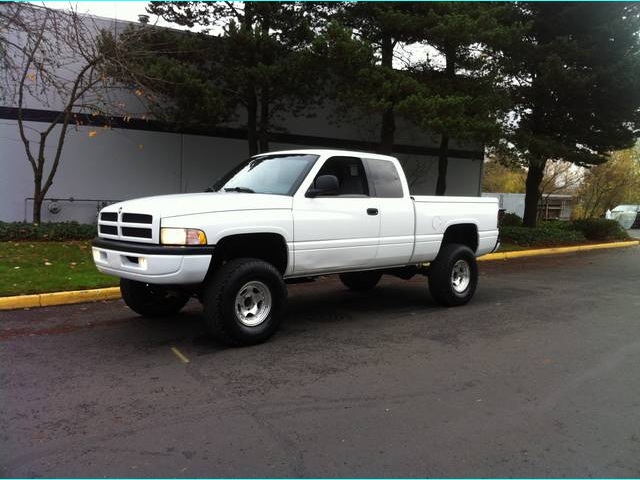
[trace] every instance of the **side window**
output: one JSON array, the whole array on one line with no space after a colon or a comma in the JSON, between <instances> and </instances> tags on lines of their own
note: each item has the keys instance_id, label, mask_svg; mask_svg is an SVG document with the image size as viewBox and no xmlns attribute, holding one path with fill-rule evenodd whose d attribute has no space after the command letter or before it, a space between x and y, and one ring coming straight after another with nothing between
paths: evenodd
<instances>
[{"instance_id":1,"label":"side window","mask_svg":"<svg viewBox=\"0 0 640 480\"><path fill-rule=\"evenodd\" d=\"M396 167L391 161L372 159L367 159L368 164L377 197L390 198L403 198L403 193L402 184Z\"/></svg>"},{"instance_id":2,"label":"side window","mask_svg":"<svg viewBox=\"0 0 640 480\"><path fill-rule=\"evenodd\" d=\"M316 177L323 175L333 175L337 177L339 184L338 195L343 196L369 196L369 188L363 163L361 159L354 157L330 157L324 164L318 173Z\"/></svg>"}]
</instances>

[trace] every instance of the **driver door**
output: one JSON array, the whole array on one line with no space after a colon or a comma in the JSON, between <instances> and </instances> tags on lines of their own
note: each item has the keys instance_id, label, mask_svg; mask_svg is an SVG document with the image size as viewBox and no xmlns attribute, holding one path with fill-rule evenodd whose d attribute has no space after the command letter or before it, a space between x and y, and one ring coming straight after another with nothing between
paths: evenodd
<instances>
[{"instance_id":1,"label":"driver door","mask_svg":"<svg viewBox=\"0 0 640 480\"><path fill-rule=\"evenodd\" d=\"M341 157L335 156L327 159L315 177L322 175L334 175L338 178L339 188L335 194L310 198L304 195L295 195L293 207L294 233L294 275L325 273L349 269L365 269L374 264L378 248L381 222L379 212L378 199L369 196L369 183L362 160L354 157Z\"/></svg>"}]
</instances>

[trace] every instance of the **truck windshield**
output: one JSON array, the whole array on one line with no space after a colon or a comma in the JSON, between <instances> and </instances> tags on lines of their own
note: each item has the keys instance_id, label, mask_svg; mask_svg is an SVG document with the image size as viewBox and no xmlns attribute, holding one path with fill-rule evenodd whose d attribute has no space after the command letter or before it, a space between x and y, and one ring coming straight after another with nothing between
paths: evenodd
<instances>
[{"instance_id":1,"label":"truck windshield","mask_svg":"<svg viewBox=\"0 0 640 480\"><path fill-rule=\"evenodd\" d=\"M301 154L279 154L261 156L257 158L252 158L238 166L214 185L214 191L227 192L256 193L286 195L293 195L317 159L319 155Z\"/></svg>"}]
</instances>

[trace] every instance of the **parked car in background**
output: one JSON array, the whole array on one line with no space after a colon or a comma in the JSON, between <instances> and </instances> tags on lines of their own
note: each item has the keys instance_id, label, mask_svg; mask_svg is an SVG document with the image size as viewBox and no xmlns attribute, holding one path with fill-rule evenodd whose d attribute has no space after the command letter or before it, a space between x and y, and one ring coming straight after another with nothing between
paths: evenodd
<instances>
[{"instance_id":1,"label":"parked car in background","mask_svg":"<svg viewBox=\"0 0 640 480\"><path fill-rule=\"evenodd\" d=\"M619 222L623 228L627 229L636 228L640 228L640 205L618 205L612 210L611 214L611 218Z\"/></svg>"}]
</instances>

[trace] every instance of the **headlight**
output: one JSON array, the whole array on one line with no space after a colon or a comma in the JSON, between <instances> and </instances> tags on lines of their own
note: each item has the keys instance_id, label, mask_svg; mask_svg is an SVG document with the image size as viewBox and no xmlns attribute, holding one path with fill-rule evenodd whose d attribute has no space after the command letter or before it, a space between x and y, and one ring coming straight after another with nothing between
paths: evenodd
<instances>
[{"instance_id":1,"label":"headlight","mask_svg":"<svg viewBox=\"0 0 640 480\"><path fill-rule=\"evenodd\" d=\"M161 228L161 243L167 245L207 245L207 240L206 236L203 231L195 229L173 228Z\"/></svg>"}]
</instances>

